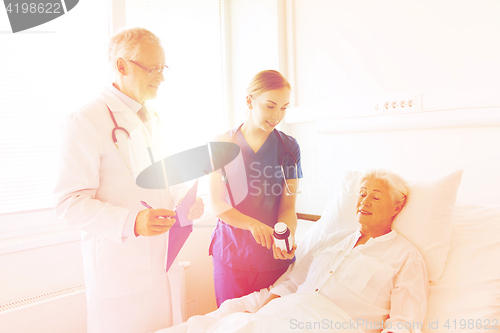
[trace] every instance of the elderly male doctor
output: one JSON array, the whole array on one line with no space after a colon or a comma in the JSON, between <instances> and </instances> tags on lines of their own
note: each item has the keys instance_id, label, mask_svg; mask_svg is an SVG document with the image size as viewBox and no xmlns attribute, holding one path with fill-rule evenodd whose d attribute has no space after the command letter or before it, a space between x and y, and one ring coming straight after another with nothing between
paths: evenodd
<instances>
[{"instance_id":1,"label":"elderly male doctor","mask_svg":"<svg viewBox=\"0 0 500 333\"><path fill-rule=\"evenodd\" d=\"M168 241L168 231L175 221L174 199L167 185L165 190L142 189L136 185L135 177L151 163L148 146L154 156L161 156L162 152L156 115L145 108L144 101L156 98L159 85L164 81L165 55L158 37L146 29L133 28L120 31L111 38L109 46L109 59L115 74L114 83L102 91L101 96L69 116L64 125L59 171L55 192L57 199L55 210L58 216L74 227L83 231L82 242L88 309L88 333L101 333L147 333L181 322L180 305L180 282L178 278L178 266L174 264L166 274L165 263ZM202 200L198 198L190 208L189 219L198 219L203 213L204 209ZM144 209L140 201L146 202L157 209Z\"/></svg>"}]
</instances>

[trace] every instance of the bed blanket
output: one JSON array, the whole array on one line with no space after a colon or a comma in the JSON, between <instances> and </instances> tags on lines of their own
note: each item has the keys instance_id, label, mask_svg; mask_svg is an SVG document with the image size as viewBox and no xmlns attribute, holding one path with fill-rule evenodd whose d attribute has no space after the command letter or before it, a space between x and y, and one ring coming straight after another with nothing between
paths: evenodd
<instances>
[{"instance_id":1,"label":"bed blanket","mask_svg":"<svg viewBox=\"0 0 500 333\"><path fill-rule=\"evenodd\" d=\"M322 332L363 333L362 327L357 327L357 323L342 309L320 294L314 293L293 294L273 300L254 313L236 312L221 317L217 311L203 316L193 316L186 322L177 326L157 331L157 333L188 333L209 332L213 333L232 332L239 332L244 333L255 332Z\"/></svg>"}]
</instances>

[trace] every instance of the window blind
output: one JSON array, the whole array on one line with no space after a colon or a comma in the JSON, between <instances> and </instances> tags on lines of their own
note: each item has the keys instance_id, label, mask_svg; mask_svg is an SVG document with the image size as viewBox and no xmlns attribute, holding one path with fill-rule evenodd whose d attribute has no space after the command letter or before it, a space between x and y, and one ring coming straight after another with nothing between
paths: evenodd
<instances>
[{"instance_id":1,"label":"window blind","mask_svg":"<svg viewBox=\"0 0 500 333\"><path fill-rule=\"evenodd\" d=\"M57 157L60 138L60 125L66 115L84 105L89 100L97 95L108 79L106 48L108 36L108 19L107 4L101 0L87 0L81 2L70 12L50 22L32 29L14 34L6 33L10 28L6 15L0 21L0 53L0 214L41 209L53 207L54 201L52 193L57 169Z\"/></svg>"}]
</instances>

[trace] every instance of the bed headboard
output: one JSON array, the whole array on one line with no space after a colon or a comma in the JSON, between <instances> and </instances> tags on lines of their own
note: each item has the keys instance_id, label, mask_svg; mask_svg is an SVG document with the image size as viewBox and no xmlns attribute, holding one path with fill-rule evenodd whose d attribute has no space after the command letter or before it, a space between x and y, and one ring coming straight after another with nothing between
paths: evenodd
<instances>
[{"instance_id":1,"label":"bed headboard","mask_svg":"<svg viewBox=\"0 0 500 333\"><path fill-rule=\"evenodd\" d=\"M308 214L301 213L297 213L297 219L302 220L310 221L314 222L318 221L321 217L320 215Z\"/></svg>"}]
</instances>

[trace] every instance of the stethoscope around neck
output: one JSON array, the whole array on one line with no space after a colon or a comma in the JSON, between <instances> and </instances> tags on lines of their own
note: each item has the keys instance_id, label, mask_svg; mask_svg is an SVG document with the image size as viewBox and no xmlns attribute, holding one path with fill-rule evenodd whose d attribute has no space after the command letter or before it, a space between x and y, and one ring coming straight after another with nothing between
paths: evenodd
<instances>
[{"instance_id":1,"label":"stethoscope around neck","mask_svg":"<svg viewBox=\"0 0 500 333\"><path fill-rule=\"evenodd\" d=\"M128 169L133 174L132 168L128 164L119 147L117 137L117 131L121 131L126 135L128 140L130 140L130 134L127 129L118 125L113 113L107 105L109 113L114 125L111 134L112 139L124 162ZM151 161L151 165L155 165L155 160L153 156L152 147L147 147L148 153ZM154 112L158 126L160 121L158 114ZM155 168L155 172L157 183L159 178ZM160 187L158 187L158 191L160 191ZM175 206L173 202L172 200L172 205ZM161 194L160 197L161 199Z\"/></svg>"},{"instance_id":2,"label":"stethoscope around neck","mask_svg":"<svg viewBox=\"0 0 500 333\"><path fill-rule=\"evenodd\" d=\"M126 134L128 139L130 139L130 135L128 131L123 127L118 126L118 125L114 116L112 112L108 106L108 110L111 118L114 124L114 128L112 130L112 139L118 150L119 148L117 141L118 142L116 134L117 131L122 131Z\"/></svg>"},{"instance_id":3,"label":"stethoscope around neck","mask_svg":"<svg viewBox=\"0 0 500 333\"><path fill-rule=\"evenodd\" d=\"M112 139L117 148L119 149L119 147L117 141L116 132L118 131L122 131L126 134L128 139L130 139L130 135L128 131L123 127L118 126L117 122L114 116L112 111L110 110L109 106L107 106L109 113L114 125L114 127L112 131ZM159 116L154 111L158 124L160 121Z\"/></svg>"},{"instance_id":4,"label":"stethoscope around neck","mask_svg":"<svg viewBox=\"0 0 500 333\"><path fill-rule=\"evenodd\" d=\"M281 172L284 182L286 189L285 196L292 196L301 193L299 186L299 182L297 161L294 155L287 148L281 135L280 131L276 130L276 131L284 149L280 156L280 166ZM294 164L295 174L297 178L297 191L291 191L286 181L285 171L284 173L283 163L287 158L291 159ZM223 165L221 168L222 175L222 179L225 183L232 206L236 207L229 184L227 175ZM242 123L230 137L230 142L233 142L236 136L236 135L243 125Z\"/></svg>"},{"instance_id":5,"label":"stethoscope around neck","mask_svg":"<svg viewBox=\"0 0 500 333\"><path fill-rule=\"evenodd\" d=\"M127 137L127 139L130 139L130 134L127 129L118 125L113 113L110 109L109 106L107 106L111 119L113 122L114 126L111 133L112 139L122 158L127 166L128 169L132 172L131 168L126 161L119 147L117 137L117 133L118 131L122 131ZM150 148L148 150L150 157L154 162L154 160L151 155L152 153ZM157 119L158 124L160 120L158 116L155 111L155 115Z\"/></svg>"}]
</instances>

